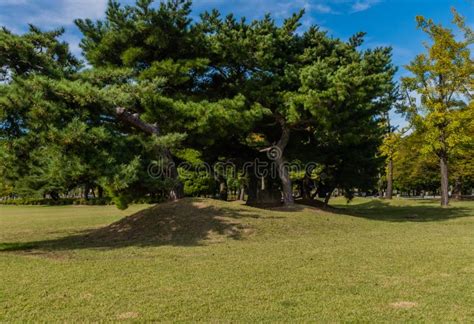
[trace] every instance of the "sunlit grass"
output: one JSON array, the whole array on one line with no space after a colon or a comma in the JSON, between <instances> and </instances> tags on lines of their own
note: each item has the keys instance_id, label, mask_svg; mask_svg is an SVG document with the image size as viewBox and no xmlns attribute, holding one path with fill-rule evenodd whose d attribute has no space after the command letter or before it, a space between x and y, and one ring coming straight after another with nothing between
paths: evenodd
<instances>
[{"instance_id":1,"label":"sunlit grass","mask_svg":"<svg viewBox=\"0 0 474 324\"><path fill-rule=\"evenodd\" d=\"M451 208L441 209L436 202L396 200L390 203L358 198L348 205L342 198L332 201L338 209L333 212L324 212L298 206L289 210L264 210L212 200L187 199L177 204L160 206L145 212L115 228L107 235L90 234L92 229L104 226L147 207L135 205L123 213L112 206L0 207L0 307L0 321L107 321L122 320L155 321L161 320L204 321L381 321L454 321L473 322L474 315L474 202L453 203ZM134 229L132 224L150 224L155 218L157 222L166 218L166 223ZM123 231L129 231L132 235L122 236ZM155 231L161 239L153 239ZM118 241L112 242L116 232Z\"/></svg>"}]
</instances>

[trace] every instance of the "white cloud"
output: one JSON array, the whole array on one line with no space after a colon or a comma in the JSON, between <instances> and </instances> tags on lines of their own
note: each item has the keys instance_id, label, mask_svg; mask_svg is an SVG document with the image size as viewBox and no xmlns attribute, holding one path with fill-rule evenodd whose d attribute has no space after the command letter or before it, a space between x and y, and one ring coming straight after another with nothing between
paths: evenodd
<instances>
[{"instance_id":1,"label":"white cloud","mask_svg":"<svg viewBox=\"0 0 474 324\"><path fill-rule=\"evenodd\" d=\"M339 14L333 9L333 4L347 3L354 0L230 0L193 0L193 7L196 13L202 10L208 10L215 7L219 7L220 11L225 13L230 12L252 19L261 17L265 13L271 13L274 18L285 18L289 16L293 13L301 9L305 9L308 14L312 13L327 14Z\"/></svg>"},{"instance_id":2,"label":"white cloud","mask_svg":"<svg viewBox=\"0 0 474 324\"><path fill-rule=\"evenodd\" d=\"M46 26L56 26L58 25L65 26L73 24L74 19L79 18L86 18L97 19L103 17L107 4L107 0L58 0L54 7L50 8L39 9L37 13L27 18L30 23Z\"/></svg>"},{"instance_id":3,"label":"white cloud","mask_svg":"<svg viewBox=\"0 0 474 324\"><path fill-rule=\"evenodd\" d=\"M359 12L364 11L370 8L374 5L380 2L380 0L357 0L356 2L352 4L352 11L355 12Z\"/></svg>"},{"instance_id":4,"label":"white cloud","mask_svg":"<svg viewBox=\"0 0 474 324\"><path fill-rule=\"evenodd\" d=\"M67 27L62 39L67 41L73 54L79 57L81 56L81 50L79 47L79 42L80 38L72 27L75 18L82 18L99 19L104 16L107 5L107 0L0 0L0 26L4 26L16 33L26 32L27 24L33 24L41 28L46 30L63 26Z\"/></svg>"},{"instance_id":5,"label":"white cloud","mask_svg":"<svg viewBox=\"0 0 474 324\"><path fill-rule=\"evenodd\" d=\"M87 17L93 19L100 18L104 16L107 5L107 0L63 0L64 2L63 8L63 12L67 12L68 15L74 17L83 18Z\"/></svg>"},{"instance_id":6,"label":"white cloud","mask_svg":"<svg viewBox=\"0 0 474 324\"><path fill-rule=\"evenodd\" d=\"M3 5L21 5L26 4L28 0L0 0L0 6Z\"/></svg>"},{"instance_id":7,"label":"white cloud","mask_svg":"<svg viewBox=\"0 0 474 324\"><path fill-rule=\"evenodd\" d=\"M313 5L310 7L315 9L314 10L320 13L333 13L333 12L332 8L328 5L319 3L319 4Z\"/></svg>"},{"instance_id":8,"label":"white cloud","mask_svg":"<svg viewBox=\"0 0 474 324\"><path fill-rule=\"evenodd\" d=\"M25 26L29 23L45 28L52 28L60 26L71 26L76 18L86 18L97 19L103 17L107 6L107 0L13 0L0 0L0 20L10 28L21 27Z\"/></svg>"}]
</instances>

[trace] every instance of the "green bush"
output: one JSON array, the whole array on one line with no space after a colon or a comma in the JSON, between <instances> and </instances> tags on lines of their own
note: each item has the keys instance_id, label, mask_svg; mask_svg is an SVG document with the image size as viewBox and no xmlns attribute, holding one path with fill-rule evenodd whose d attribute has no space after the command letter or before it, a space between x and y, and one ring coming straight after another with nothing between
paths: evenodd
<instances>
[{"instance_id":1,"label":"green bush","mask_svg":"<svg viewBox=\"0 0 474 324\"><path fill-rule=\"evenodd\" d=\"M111 198L92 198L88 200L81 198L60 198L59 200L55 200L48 198L18 198L16 199L12 199L0 200L0 205L45 205L49 206L70 205L105 205L112 204Z\"/></svg>"}]
</instances>

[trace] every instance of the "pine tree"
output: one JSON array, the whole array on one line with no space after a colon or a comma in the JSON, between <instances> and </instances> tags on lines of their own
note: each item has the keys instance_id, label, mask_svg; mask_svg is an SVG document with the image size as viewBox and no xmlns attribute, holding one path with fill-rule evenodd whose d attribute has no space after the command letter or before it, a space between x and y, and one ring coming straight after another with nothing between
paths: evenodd
<instances>
[{"instance_id":1,"label":"pine tree","mask_svg":"<svg viewBox=\"0 0 474 324\"><path fill-rule=\"evenodd\" d=\"M265 113L264 108L242 95L240 90L230 93L226 92L222 84L215 90L213 74L217 68L215 61L221 60L212 51L212 41L208 35L209 31L205 23L194 23L190 18L190 1L173 1L163 2L156 8L152 6L152 1L138 1L135 6L122 7L116 2L110 2L105 21L92 22L87 20L80 20L76 22L85 36L81 44L85 54L96 70L101 68L118 69L128 68L132 73L124 86L118 87L116 93L123 92L125 88L137 88L131 92L140 94L120 109L121 120L147 133L157 135L182 134L180 146L201 151L205 161L211 164L221 158L229 155L229 143L241 143L256 120L260 120ZM171 151L165 148L163 153L173 166L179 148ZM171 172L178 183L178 169ZM132 79L134 86L129 86Z\"/></svg>"}]
</instances>

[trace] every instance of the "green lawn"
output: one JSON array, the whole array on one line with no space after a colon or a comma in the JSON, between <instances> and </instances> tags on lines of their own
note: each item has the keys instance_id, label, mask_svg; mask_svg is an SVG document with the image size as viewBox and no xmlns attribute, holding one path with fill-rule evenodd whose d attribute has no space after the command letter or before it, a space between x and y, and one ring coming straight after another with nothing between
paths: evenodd
<instances>
[{"instance_id":1,"label":"green lawn","mask_svg":"<svg viewBox=\"0 0 474 324\"><path fill-rule=\"evenodd\" d=\"M396 200L389 204L377 200L357 199L347 207L342 199L334 202L338 209L328 213L298 206L290 210L263 210L244 206L236 202L230 203L200 199L186 199L178 203L168 203L144 210L150 206L133 206L126 211L118 211L112 206L93 206L30 207L0 206L0 322L21 321L113 321L117 320L152 321L311 321L438 321L474 322L474 202L453 203L449 209L440 209L437 202ZM104 226L141 210L138 214L111 226Z\"/></svg>"}]
</instances>

